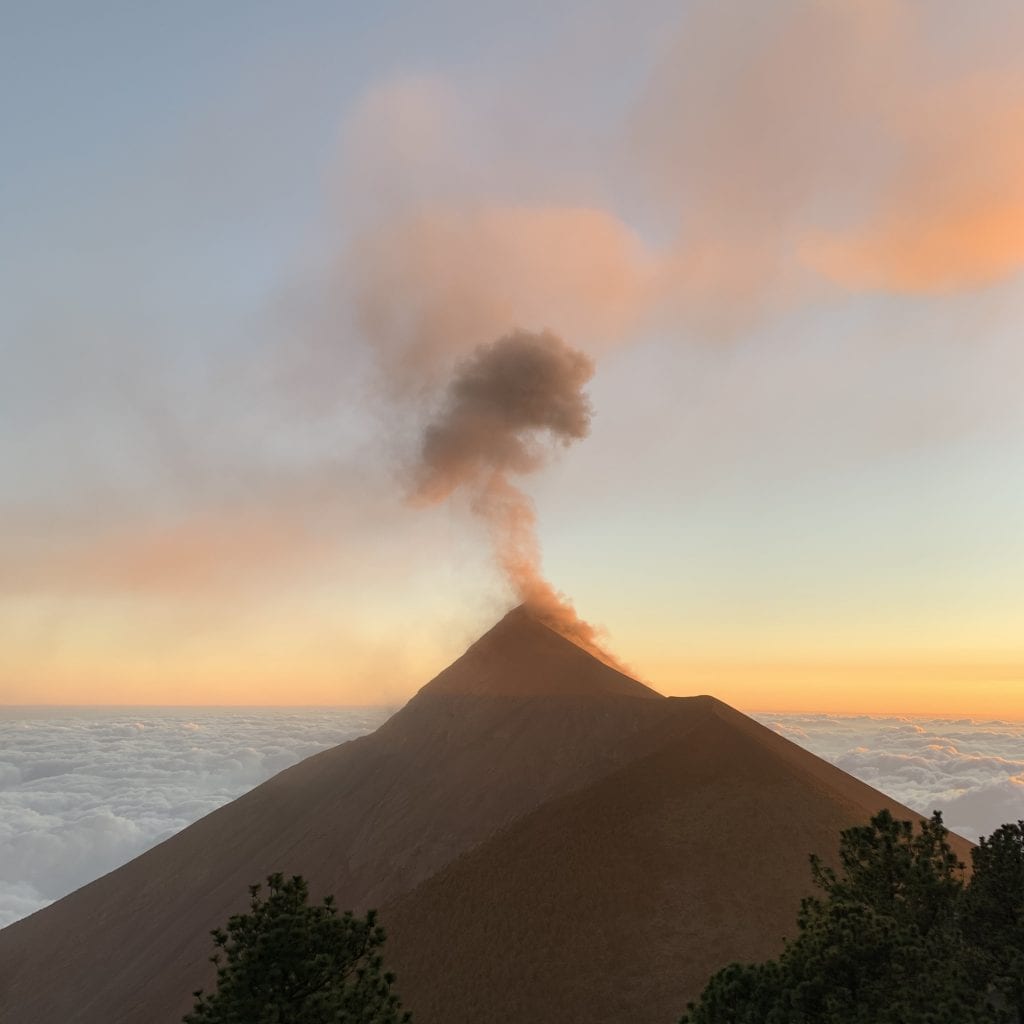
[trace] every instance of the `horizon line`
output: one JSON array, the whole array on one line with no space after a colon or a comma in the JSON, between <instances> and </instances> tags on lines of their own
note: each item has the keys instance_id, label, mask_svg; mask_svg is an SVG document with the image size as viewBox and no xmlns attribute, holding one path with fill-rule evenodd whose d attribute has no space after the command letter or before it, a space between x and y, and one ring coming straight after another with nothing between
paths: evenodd
<instances>
[{"instance_id":1,"label":"horizon line","mask_svg":"<svg viewBox=\"0 0 1024 1024\"><path fill-rule=\"evenodd\" d=\"M397 703L363 704L132 704L97 703L93 704L21 703L0 703L0 715L9 710L117 711L174 710L216 711L231 710L261 711L370 710L401 709L408 701ZM745 715L800 715L829 716L841 718L913 718L937 721L969 721L973 723L999 723L1024 725L1024 719L1008 718L976 713L908 711L827 711L804 708L784 709L770 708L734 708ZM667 700L685 695L666 695Z\"/></svg>"}]
</instances>

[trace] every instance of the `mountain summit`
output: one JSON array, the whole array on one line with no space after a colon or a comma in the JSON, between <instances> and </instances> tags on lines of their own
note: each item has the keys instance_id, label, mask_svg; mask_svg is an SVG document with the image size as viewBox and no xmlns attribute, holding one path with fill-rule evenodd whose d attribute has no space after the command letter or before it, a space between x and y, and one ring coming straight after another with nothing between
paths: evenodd
<instances>
[{"instance_id":1,"label":"mountain summit","mask_svg":"<svg viewBox=\"0 0 1024 1024\"><path fill-rule=\"evenodd\" d=\"M797 904L809 888L808 853L835 854L839 829L861 822L883 807L906 819L914 813L711 697L667 698L605 664L521 608L512 611L376 731L304 760L118 869L0 932L0 1021L16 1024L177 1024L192 1004L191 992L213 982L210 930L246 908L247 887L275 871L306 876L315 896L333 893L342 907L378 907L390 937L385 956L417 1024L556 1024L570 1019L602 1024L674 1020L715 970L734 960L774 957L794 929Z\"/></svg>"},{"instance_id":2,"label":"mountain summit","mask_svg":"<svg viewBox=\"0 0 1024 1024\"><path fill-rule=\"evenodd\" d=\"M421 692L433 695L461 695L508 697L542 696L619 696L663 699L657 692L598 659L592 654L548 625L525 605L519 605L472 645L463 655L425 686Z\"/></svg>"}]
</instances>

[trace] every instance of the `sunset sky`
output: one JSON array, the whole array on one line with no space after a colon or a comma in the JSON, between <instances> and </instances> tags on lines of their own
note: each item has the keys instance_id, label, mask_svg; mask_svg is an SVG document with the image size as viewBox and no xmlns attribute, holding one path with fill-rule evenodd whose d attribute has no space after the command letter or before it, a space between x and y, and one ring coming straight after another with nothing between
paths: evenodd
<instances>
[{"instance_id":1,"label":"sunset sky","mask_svg":"<svg viewBox=\"0 0 1024 1024\"><path fill-rule=\"evenodd\" d=\"M547 4L248 2L153 4L61 1L9 10L0 39L4 181L0 196L0 352L0 704L388 704L401 702L513 604L466 497L422 508L411 500L410 463L453 369L477 347L516 329L550 330L594 359L592 431L520 483L535 501L546 573L636 675L668 694L710 692L743 709L948 714L1024 719L1024 11L1017 0L812 0Z\"/></svg>"}]
</instances>

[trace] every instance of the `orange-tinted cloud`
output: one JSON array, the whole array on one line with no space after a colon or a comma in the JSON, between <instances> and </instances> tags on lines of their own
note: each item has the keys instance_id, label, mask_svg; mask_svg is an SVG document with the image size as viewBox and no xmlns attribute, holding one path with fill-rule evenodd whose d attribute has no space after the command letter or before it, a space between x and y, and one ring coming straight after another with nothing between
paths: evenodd
<instances>
[{"instance_id":1,"label":"orange-tinted cloud","mask_svg":"<svg viewBox=\"0 0 1024 1024\"><path fill-rule=\"evenodd\" d=\"M630 110L605 125L614 185L581 180L575 205L563 177L552 176L554 201L544 202L543 172L524 172L523 132L511 132L517 148L502 148L501 128L474 111L474 100L432 80L406 79L373 90L353 116L346 159L354 168L376 168L368 197L385 198L352 248L344 269L366 337L421 381L440 360L515 328L549 328L588 348L622 340L652 326L735 334L757 317L821 294L827 281L854 289L934 292L973 287L1011 275L1024 261L1024 76L1008 39L1024 39L1024 18L1010 5L994 3L986 18L969 19L956 3L918 5L900 0L788 0L763 6L720 0L695 5L669 38ZM539 148L533 163L543 168L546 155Z\"/></svg>"},{"instance_id":2,"label":"orange-tinted cloud","mask_svg":"<svg viewBox=\"0 0 1024 1024\"><path fill-rule=\"evenodd\" d=\"M1024 75L1009 38L1024 44L1024 18L1010 6L997 4L970 24L955 4L857 3L821 1L778 3L762 9L727 2L698 6L652 77L634 116L631 154L656 212L678 224L669 288L684 296L690 311L728 314L730 303L751 304L755 310L789 304L818 290L806 269L851 289L934 292L971 288L1007 277L1024 264Z\"/></svg>"},{"instance_id":3,"label":"orange-tinted cloud","mask_svg":"<svg viewBox=\"0 0 1024 1024\"><path fill-rule=\"evenodd\" d=\"M237 579L276 571L308 561L316 551L328 545L328 537L307 528L298 517L238 513L231 515L197 515L182 521L141 526L120 524L117 528L59 540L42 549L7 553L4 586L26 592L49 590L65 593L86 592L136 592L175 593L206 590Z\"/></svg>"},{"instance_id":4,"label":"orange-tinted cloud","mask_svg":"<svg viewBox=\"0 0 1024 1024\"><path fill-rule=\"evenodd\" d=\"M655 283L654 263L637 236L609 211L588 208L481 205L464 208L436 207L421 210L363 235L355 244L348 261L359 322L397 379L421 387L435 369L451 358L518 327L534 328L555 327L576 340L595 347L625 337L648 308Z\"/></svg>"},{"instance_id":5,"label":"orange-tinted cloud","mask_svg":"<svg viewBox=\"0 0 1024 1024\"><path fill-rule=\"evenodd\" d=\"M870 215L844 231L810 236L803 251L810 264L848 288L935 293L973 287L1000 280L1018 271L1024 262L1024 76L1020 75L983 75L900 98L902 108L897 113L898 164Z\"/></svg>"}]
</instances>

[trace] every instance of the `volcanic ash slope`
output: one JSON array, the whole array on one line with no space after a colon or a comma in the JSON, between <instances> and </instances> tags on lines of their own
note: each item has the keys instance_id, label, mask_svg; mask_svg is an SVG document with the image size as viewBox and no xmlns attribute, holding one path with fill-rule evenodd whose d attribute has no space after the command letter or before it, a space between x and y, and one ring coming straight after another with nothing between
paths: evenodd
<instances>
[{"instance_id":1,"label":"volcanic ash slope","mask_svg":"<svg viewBox=\"0 0 1024 1024\"><path fill-rule=\"evenodd\" d=\"M711 972L732 960L774 956L794 929L797 903L809 888L808 852L834 853L839 829L863 821L884 806L903 818L914 813L710 697L667 698L605 664L519 608L507 615L376 732L310 758L199 821L151 851L0 933L0 1021L26 1024L176 1024L192 1004L191 991L212 984L209 931L246 907L248 885L275 871L307 876L316 895L334 893L342 907L380 907L389 936L384 957L417 1024L613 1022L669 1022L697 995Z\"/></svg>"}]
</instances>

